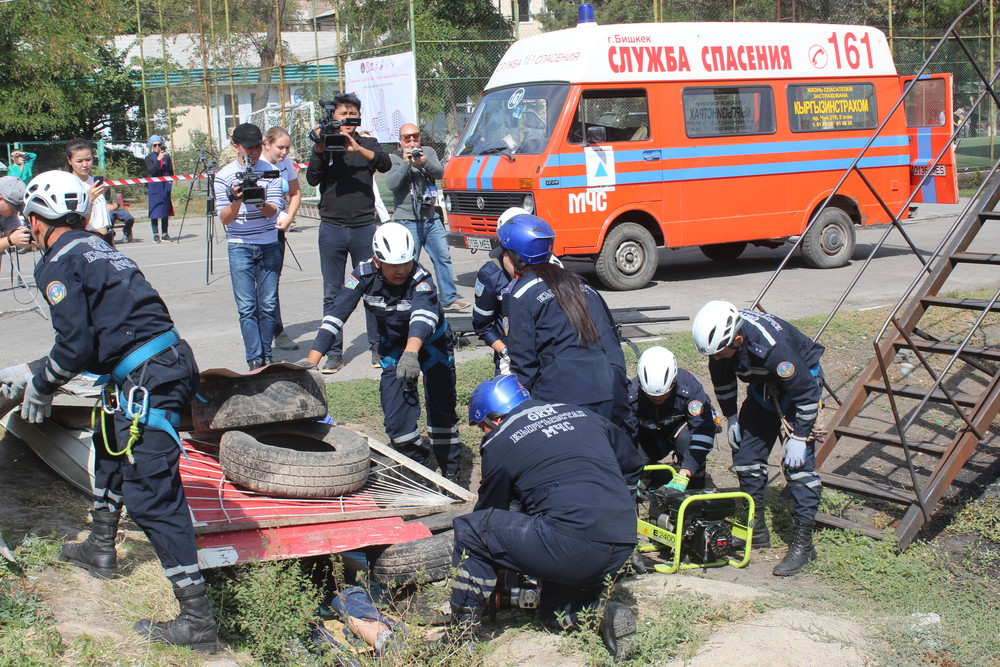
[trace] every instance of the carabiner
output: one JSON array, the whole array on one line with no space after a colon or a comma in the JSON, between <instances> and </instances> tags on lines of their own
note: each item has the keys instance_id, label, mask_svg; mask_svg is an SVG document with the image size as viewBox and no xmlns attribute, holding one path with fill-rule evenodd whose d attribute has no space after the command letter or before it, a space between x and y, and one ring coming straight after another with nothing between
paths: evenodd
<instances>
[{"instance_id":1,"label":"carabiner","mask_svg":"<svg viewBox=\"0 0 1000 667\"><path fill-rule=\"evenodd\" d=\"M137 385L132 387L129 391L126 404L124 407L124 411L127 417L134 420L143 419L146 415L148 411L148 407L149 399L148 392L145 387ZM142 391L141 405L140 409L136 412L136 390Z\"/></svg>"},{"instance_id":2,"label":"carabiner","mask_svg":"<svg viewBox=\"0 0 1000 667\"><path fill-rule=\"evenodd\" d=\"M102 389L100 404L103 412L109 415L112 415L116 413L118 409L118 404L116 388L111 384L106 384Z\"/></svg>"}]
</instances>

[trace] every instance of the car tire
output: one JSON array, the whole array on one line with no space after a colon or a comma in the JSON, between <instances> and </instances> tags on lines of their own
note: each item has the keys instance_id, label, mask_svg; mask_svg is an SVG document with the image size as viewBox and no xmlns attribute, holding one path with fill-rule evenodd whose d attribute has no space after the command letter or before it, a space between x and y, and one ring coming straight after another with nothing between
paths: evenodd
<instances>
[{"instance_id":1,"label":"car tire","mask_svg":"<svg viewBox=\"0 0 1000 667\"><path fill-rule=\"evenodd\" d=\"M649 231L640 224L626 222L613 227L607 235L595 262L595 270L601 282L609 288L622 291L640 289L649 283L656 271L658 259L656 243Z\"/></svg>"},{"instance_id":2,"label":"car tire","mask_svg":"<svg viewBox=\"0 0 1000 667\"><path fill-rule=\"evenodd\" d=\"M356 491L366 484L370 467L370 449L366 438L345 428L317 423L280 424L246 431L234 430L222 434L219 457L223 473L231 482L260 493L297 498L335 497Z\"/></svg>"},{"instance_id":3,"label":"car tire","mask_svg":"<svg viewBox=\"0 0 1000 667\"><path fill-rule=\"evenodd\" d=\"M198 395L192 403L192 419L195 431L215 431L267 425L279 422L322 419L328 415L326 388L322 375L318 371L302 369L282 371L230 378L215 378L201 382Z\"/></svg>"},{"instance_id":4,"label":"car tire","mask_svg":"<svg viewBox=\"0 0 1000 667\"><path fill-rule=\"evenodd\" d=\"M450 530L425 538L391 545L372 564L372 577L378 582L395 586L429 583L445 579L451 574L454 545L454 530Z\"/></svg>"},{"instance_id":5,"label":"car tire","mask_svg":"<svg viewBox=\"0 0 1000 667\"><path fill-rule=\"evenodd\" d=\"M811 226L802 237L801 250L804 261L810 266L816 268L835 268L846 265L853 256L856 243L855 227L851 218L844 210L837 208L825 208Z\"/></svg>"}]
</instances>

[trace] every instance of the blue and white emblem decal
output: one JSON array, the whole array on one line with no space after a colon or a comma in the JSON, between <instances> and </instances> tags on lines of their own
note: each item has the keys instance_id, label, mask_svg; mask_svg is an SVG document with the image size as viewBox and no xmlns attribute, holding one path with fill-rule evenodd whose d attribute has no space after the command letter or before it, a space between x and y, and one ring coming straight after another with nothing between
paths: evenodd
<instances>
[{"instance_id":1,"label":"blue and white emblem decal","mask_svg":"<svg viewBox=\"0 0 1000 667\"><path fill-rule=\"evenodd\" d=\"M475 287L475 293L477 297L482 296L485 286L481 281L477 280Z\"/></svg>"},{"instance_id":2,"label":"blue and white emblem decal","mask_svg":"<svg viewBox=\"0 0 1000 667\"><path fill-rule=\"evenodd\" d=\"M349 275L345 281L345 287L349 289L353 289L357 287L360 281L353 275Z\"/></svg>"},{"instance_id":3,"label":"blue and white emblem decal","mask_svg":"<svg viewBox=\"0 0 1000 667\"><path fill-rule=\"evenodd\" d=\"M49 283L46 289L46 296L50 304L54 306L65 298L67 290L64 284L59 281L54 281Z\"/></svg>"},{"instance_id":4,"label":"blue and white emblem decal","mask_svg":"<svg viewBox=\"0 0 1000 667\"><path fill-rule=\"evenodd\" d=\"M688 405L688 411L691 416L697 416L701 414L703 410L703 403L698 400L692 400Z\"/></svg>"},{"instance_id":5,"label":"blue and white emblem decal","mask_svg":"<svg viewBox=\"0 0 1000 667\"><path fill-rule=\"evenodd\" d=\"M415 288L416 292L431 292L431 286L426 282L419 282Z\"/></svg>"},{"instance_id":6,"label":"blue and white emblem decal","mask_svg":"<svg viewBox=\"0 0 1000 667\"><path fill-rule=\"evenodd\" d=\"M790 377L794 374L795 370L794 365L790 362L785 361L780 363L777 368L777 374L782 378L786 379Z\"/></svg>"},{"instance_id":7,"label":"blue and white emblem decal","mask_svg":"<svg viewBox=\"0 0 1000 667\"><path fill-rule=\"evenodd\" d=\"M502 325L505 337L509 335L509 321L507 317L503 317L502 321Z\"/></svg>"}]
</instances>

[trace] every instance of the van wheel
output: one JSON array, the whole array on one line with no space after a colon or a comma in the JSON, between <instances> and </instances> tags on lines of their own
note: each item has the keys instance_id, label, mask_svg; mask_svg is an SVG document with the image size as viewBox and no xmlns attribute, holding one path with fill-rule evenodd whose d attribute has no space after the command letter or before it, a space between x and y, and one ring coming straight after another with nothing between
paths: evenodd
<instances>
[{"instance_id":1,"label":"van wheel","mask_svg":"<svg viewBox=\"0 0 1000 667\"><path fill-rule=\"evenodd\" d=\"M729 243L723 243L703 245L699 247L702 253L711 260L716 261L729 261L737 259L743 253L747 246L747 242L733 242Z\"/></svg>"},{"instance_id":2,"label":"van wheel","mask_svg":"<svg viewBox=\"0 0 1000 667\"><path fill-rule=\"evenodd\" d=\"M454 530L449 530L433 536L390 546L372 563L372 578L381 583L399 586L407 584L418 584L434 582L447 578L451 571L454 546Z\"/></svg>"},{"instance_id":3,"label":"van wheel","mask_svg":"<svg viewBox=\"0 0 1000 667\"><path fill-rule=\"evenodd\" d=\"M846 212L838 208L827 208L821 213L816 221L803 237L801 245L802 256L808 265L815 268L834 268L846 265L853 255L856 241L856 235L853 222Z\"/></svg>"},{"instance_id":4,"label":"van wheel","mask_svg":"<svg viewBox=\"0 0 1000 667\"><path fill-rule=\"evenodd\" d=\"M630 290L642 288L651 280L656 270L658 261L656 244L651 234L639 224L626 222L618 225L609 232L595 263L596 272L601 282L609 288L617 290Z\"/></svg>"}]
</instances>

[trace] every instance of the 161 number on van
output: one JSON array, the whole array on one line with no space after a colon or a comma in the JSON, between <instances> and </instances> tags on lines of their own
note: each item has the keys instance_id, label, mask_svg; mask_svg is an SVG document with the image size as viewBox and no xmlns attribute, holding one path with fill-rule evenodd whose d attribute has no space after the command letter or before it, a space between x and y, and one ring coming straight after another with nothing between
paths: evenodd
<instances>
[{"instance_id":1,"label":"161 number on van","mask_svg":"<svg viewBox=\"0 0 1000 667\"><path fill-rule=\"evenodd\" d=\"M860 42L865 48L869 70L873 67L873 60L869 36L867 33L859 40L853 32L848 32L843 35L843 39L839 38L838 34L834 31L827 41L833 46L837 68L841 68L841 48L843 48L844 55L848 67L852 69L859 69L861 61L861 52L857 45Z\"/></svg>"},{"instance_id":2,"label":"161 number on van","mask_svg":"<svg viewBox=\"0 0 1000 667\"><path fill-rule=\"evenodd\" d=\"M568 199L569 214L601 211L607 210L607 198L605 190L591 190L586 192L576 193L569 193Z\"/></svg>"}]
</instances>

